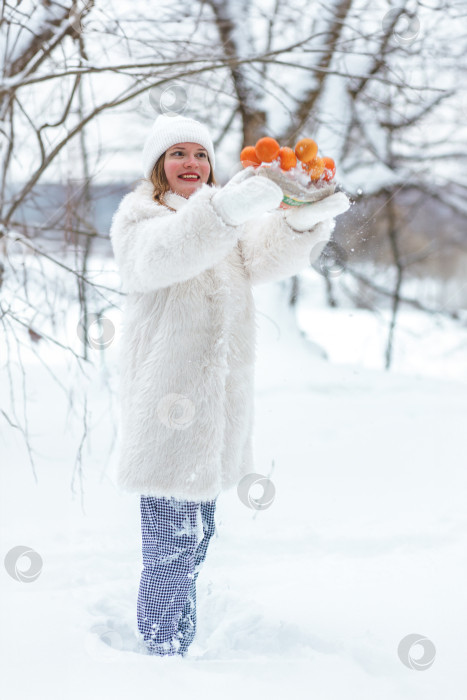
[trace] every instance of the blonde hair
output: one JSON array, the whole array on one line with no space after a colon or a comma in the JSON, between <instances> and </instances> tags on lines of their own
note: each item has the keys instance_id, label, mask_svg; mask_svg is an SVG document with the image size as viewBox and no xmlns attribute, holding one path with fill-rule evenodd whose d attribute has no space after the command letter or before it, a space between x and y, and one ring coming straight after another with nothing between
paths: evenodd
<instances>
[{"instance_id":1,"label":"blonde hair","mask_svg":"<svg viewBox=\"0 0 467 700\"><path fill-rule=\"evenodd\" d=\"M170 189L170 188L164 168L165 156L164 152L159 158L154 166L150 176L150 180L154 188L152 198L154 201L171 209L164 201L164 196ZM208 185L216 185L216 182L211 162L208 155L207 157L210 165L210 173L207 182Z\"/></svg>"}]
</instances>

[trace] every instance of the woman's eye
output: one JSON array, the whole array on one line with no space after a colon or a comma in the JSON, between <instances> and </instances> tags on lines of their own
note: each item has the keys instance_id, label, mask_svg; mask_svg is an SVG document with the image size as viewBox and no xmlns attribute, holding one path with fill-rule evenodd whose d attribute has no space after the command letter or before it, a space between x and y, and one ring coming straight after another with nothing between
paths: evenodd
<instances>
[{"instance_id":1,"label":"woman's eye","mask_svg":"<svg viewBox=\"0 0 467 700\"><path fill-rule=\"evenodd\" d=\"M182 157L186 154L182 151L176 151L169 154L172 156L182 156ZM201 152L197 154L196 155L202 158L207 158L207 154L205 152Z\"/></svg>"}]
</instances>

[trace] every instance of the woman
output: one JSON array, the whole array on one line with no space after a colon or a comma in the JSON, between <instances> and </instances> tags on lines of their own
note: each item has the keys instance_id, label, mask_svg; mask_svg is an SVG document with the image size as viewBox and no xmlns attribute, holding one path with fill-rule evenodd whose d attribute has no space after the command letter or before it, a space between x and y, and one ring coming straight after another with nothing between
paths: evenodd
<instances>
[{"instance_id":1,"label":"woman","mask_svg":"<svg viewBox=\"0 0 467 700\"><path fill-rule=\"evenodd\" d=\"M122 200L112 220L111 239L126 297L121 353L121 441L118 482L122 489L140 494L143 550L143 567L138 598L138 626L149 652L158 655L185 655L196 631L196 580L214 529L214 509L220 491L235 486L244 475L254 471L252 455L253 383L255 353L255 311L251 285L285 278L309 267L311 250L318 241L327 241L334 225L331 217L347 209L348 201L342 193L327 198L324 209L321 202L294 210L278 210L283 191L267 178L256 177L252 167L238 174L223 188L215 187L213 142L206 128L197 121L180 116L158 116L143 147L144 180Z\"/></svg>"}]
</instances>

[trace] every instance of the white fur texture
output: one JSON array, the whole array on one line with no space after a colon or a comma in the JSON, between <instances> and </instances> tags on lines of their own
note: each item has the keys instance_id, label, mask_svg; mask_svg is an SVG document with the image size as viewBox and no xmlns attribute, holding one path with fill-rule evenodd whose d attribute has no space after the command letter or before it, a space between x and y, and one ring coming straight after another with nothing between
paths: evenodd
<instances>
[{"instance_id":1,"label":"white fur texture","mask_svg":"<svg viewBox=\"0 0 467 700\"><path fill-rule=\"evenodd\" d=\"M273 182L264 178L257 178L253 177L238 184L229 183L227 187L220 190L213 198L212 203L215 209L225 222L234 226L242 224L249 220L255 218L268 211L276 209L281 203L283 196L282 190Z\"/></svg>"},{"instance_id":2,"label":"white fur texture","mask_svg":"<svg viewBox=\"0 0 467 700\"><path fill-rule=\"evenodd\" d=\"M110 235L126 298L122 332L120 389L121 407L118 483L122 489L142 494L200 501L214 499L220 491L236 485L242 476L253 471L252 437L254 410L255 314L252 285L282 279L305 269L321 251L311 252L318 242L328 240L333 226L332 220L321 223L311 231L303 234L296 233L287 224L281 209L239 227L227 226L212 207L211 200L219 189L205 185L188 200L173 193L166 194L166 202L175 212L155 203L151 198L152 184L143 181L135 190L124 197L113 217Z\"/></svg>"}]
</instances>

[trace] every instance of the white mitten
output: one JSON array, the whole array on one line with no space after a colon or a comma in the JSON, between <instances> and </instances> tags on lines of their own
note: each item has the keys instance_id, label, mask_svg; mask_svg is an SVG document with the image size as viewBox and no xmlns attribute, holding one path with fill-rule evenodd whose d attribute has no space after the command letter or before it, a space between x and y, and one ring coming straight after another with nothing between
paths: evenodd
<instances>
[{"instance_id":1,"label":"white mitten","mask_svg":"<svg viewBox=\"0 0 467 700\"><path fill-rule=\"evenodd\" d=\"M211 201L216 212L228 225L237 226L266 212L277 208L282 201L283 195L281 188L270 180L262 177L247 177L243 176L240 183L232 181L214 195ZM236 178L244 174L240 173L235 176Z\"/></svg>"},{"instance_id":2,"label":"white mitten","mask_svg":"<svg viewBox=\"0 0 467 700\"><path fill-rule=\"evenodd\" d=\"M317 202L296 207L292 207L286 210L284 216L288 224L294 229L301 232L310 230L318 223L331 219L339 215L348 210L350 203L346 195L342 192L337 192Z\"/></svg>"}]
</instances>

